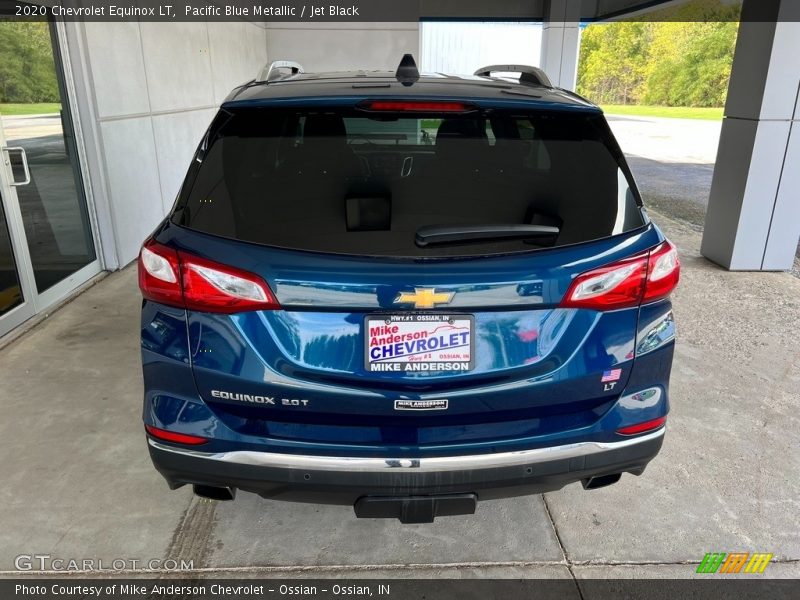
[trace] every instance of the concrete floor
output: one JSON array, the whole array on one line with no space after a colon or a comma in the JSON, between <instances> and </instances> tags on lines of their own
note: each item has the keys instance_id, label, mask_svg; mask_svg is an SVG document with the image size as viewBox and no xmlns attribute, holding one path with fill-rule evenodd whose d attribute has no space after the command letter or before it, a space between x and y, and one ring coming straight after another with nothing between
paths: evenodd
<instances>
[{"instance_id":1,"label":"concrete floor","mask_svg":"<svg viewBox=\"0 0 800 600\"><path fill-rule=\"evenodd\" d=\"M684 266L682 282L674 297L679 333L672 382L672 410L664 449L642 477L624 476L616 486L587 493L577 484L547 495L481 503L475 516L442 518L432 525L402 525L394 521L355 520L351 508L280 503L241 493L234 503L195 500L188 489L171 492L149 463L140 418L142 392L138 348L138 294L134 268L114 273L0 351L0 450L4 486L0 487L0 575L13 573L17 554L45 554L62 558L127 559L182 558L212 572L284 575L508 577L691 577L705 552L762 551L776 554L765 576L800 577L800 335L800 280L788 274L727 273L699 257L700 235L688 225L655 214L655 218L678 245Z\"/></svg>"}]
</instances>

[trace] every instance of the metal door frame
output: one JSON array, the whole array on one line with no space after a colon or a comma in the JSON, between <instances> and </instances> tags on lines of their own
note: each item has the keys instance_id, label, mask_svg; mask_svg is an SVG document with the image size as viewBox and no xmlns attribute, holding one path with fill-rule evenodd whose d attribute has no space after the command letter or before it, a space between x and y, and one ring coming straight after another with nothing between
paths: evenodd
<instances>
[{"instance_id":1,"label":"metal door frame","mask_svg":"<svg viewBox=\"0 0 800 600\"><path fill-rule=\"evenodd\" d=\"M0 337L19 325L36 313L36 298L37 294L20 210L15 188L13 184L13 176L3 128L0 122L0 198L11 245L11 251L22 293L23 303L0 316Z\"/></svg>"}]
</instances>

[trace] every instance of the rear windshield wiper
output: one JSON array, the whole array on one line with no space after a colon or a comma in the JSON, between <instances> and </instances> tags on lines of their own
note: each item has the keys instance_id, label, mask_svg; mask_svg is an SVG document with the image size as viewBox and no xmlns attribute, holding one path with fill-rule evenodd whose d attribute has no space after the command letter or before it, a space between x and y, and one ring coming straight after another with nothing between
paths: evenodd
<instances>
[{"instance_id":1,"label":"rear windshield wiper","mask_svg":"<svg viewBox=\"0 0 800 600\"><path fill-rule=\"evenodd\" d=\"M541 225L519 224L497 224L493 225L463 226L450 226L438 225L424 226L417 230L415 237L416 246L422 247L447 244L476 243L518 239L525 239L557 236L561 230L557 227Z\"/></svg>"}]
</instances>

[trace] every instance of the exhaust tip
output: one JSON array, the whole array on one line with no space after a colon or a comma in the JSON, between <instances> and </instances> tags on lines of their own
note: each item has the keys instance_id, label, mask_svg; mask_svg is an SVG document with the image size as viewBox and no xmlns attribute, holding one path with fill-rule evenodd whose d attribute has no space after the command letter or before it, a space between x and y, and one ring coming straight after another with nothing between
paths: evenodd
<instances>
[{"instance_id":1,"label":"exhaust tip","mask_svg":"<svg viewBox=\"0 0 800 600\"><path fill-rule=\"evenodd\" d=\"M621 473L615 473L613 474L598 476L582 480L582 485L585 490L597 489L617 483L621 477Z\"/></svg>"},{"instance_id":2,"label":"exhaust tip","mask_svg":"<svg viewBox=\"0 0 800 600\"><path fill-rule=\"evenodd\" d=\"M200 485L196 484L192 486L194 494L202 498L220 501L229 501L234 500L236 491L235 488L210 486L206 485Z\"/></svg>"}]
</instances>

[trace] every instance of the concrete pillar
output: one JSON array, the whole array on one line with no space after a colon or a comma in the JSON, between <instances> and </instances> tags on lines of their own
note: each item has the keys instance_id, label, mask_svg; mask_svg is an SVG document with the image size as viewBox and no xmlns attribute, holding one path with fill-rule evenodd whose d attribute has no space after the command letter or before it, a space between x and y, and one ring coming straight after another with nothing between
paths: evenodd
<instances>
[{"instance_id":1,"label":"concrete pillar","mask_svg":"<svg viewBox=\"0 0 800 600\"><path fill-rule=\"evenodd\" d=\"M541 48L541 67L547 74L555 86L574 91L576 84L580 37L580 9L581 3L573 0L544 0L544 18Z\"/></svg>"},{"instance_id":2,"label":"concrete pillar","mask_svg":"<svg viewBox=\"0 0 800 600\"><path fill-rule=\"evenodd\" d=\"M709 202L701 251L705 257L731 270L757 270L770 271L791 269L800 235L800 132L798 102L800 88L800 4L794 0L744 0L742 17Z\"/></svg>"}]
</instances>

